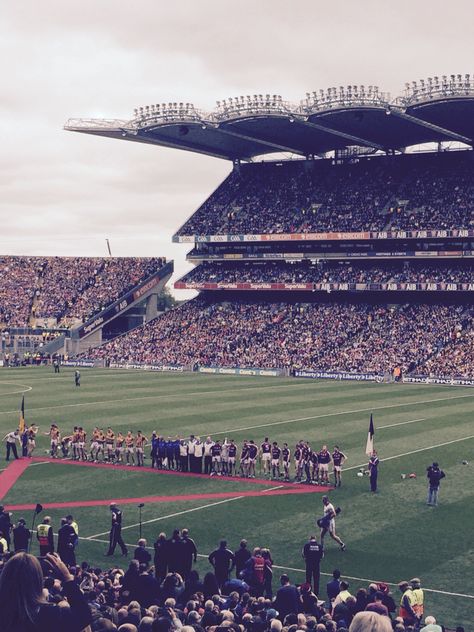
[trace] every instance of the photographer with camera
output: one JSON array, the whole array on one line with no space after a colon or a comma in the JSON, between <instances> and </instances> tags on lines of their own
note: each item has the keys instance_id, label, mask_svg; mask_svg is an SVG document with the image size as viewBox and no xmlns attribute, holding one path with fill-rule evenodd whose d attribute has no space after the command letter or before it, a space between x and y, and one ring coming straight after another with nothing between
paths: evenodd
<instances>
[{"instance_id":1,"label":"photographer with camera","mask_svg":"<svg viewBox=\"0 0 474 632\"><path fill-rule=\"evenodd\" d=\"M432 506L437 506L438 502L438 496L439 492L440 482L446 476L444 472L440 470L439 466L437 462L433 462L433 464L427 468L427 477L429 482L428 491L427 501L427 505Z\"/></svg>"}]
</instances>

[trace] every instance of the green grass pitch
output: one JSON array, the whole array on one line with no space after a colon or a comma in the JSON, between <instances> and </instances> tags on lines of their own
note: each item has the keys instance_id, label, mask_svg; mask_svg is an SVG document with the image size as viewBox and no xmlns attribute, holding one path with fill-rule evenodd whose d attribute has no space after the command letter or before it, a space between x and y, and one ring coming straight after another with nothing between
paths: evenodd
<instances>
[{"instance_id":1,"label":"green grass pitch","mask_svg":"<svg viewBox=\"0 0 474 632\"><path fill-rule=\"evenodd\" d=\"M112 426L115 430L142 429L148 436L153 429L164 435L209 435L241 440L253 437L260 444L265 436L292 445L303 437L314 446L338 444L348 456L342 487L329 493L333 502L343 508L336 525L348 548L345 554L328 538L322 569L327 574L337 567L348 577L396 582L419 575L424 586L439 592L426 592L427 611L446 623L468 626L474 619L474 423L474 390L466 388L183 374L165 374L100 369L82 370L82 387L74 388L73 370L63 368L58 376L43 368L0 369L0 432L4 434L17 426L22 394L24 390L27 422L40 425L36 456L45 456L49 438L42 435L54 420L64 433L74 426ZM301 546L315 529L315 519L321 515L321 493L280 496L181 500L180 495L274 487L275 481L264 487L239 481L227 481L83 467L55 464L30 465L1 502L7 504L61 502L166 495L179 497L169 502L147 503L143 511L143 532L150 545L161 530L169 534L174 527L189 527L201 554L197 570L209 570L206 556L224 536L233 548L245 536L252 545L270 546L276 565L288 568L293 581L302 581ZM72 510L81 530L78 557L103 566L110 517L106 505L97 507L80 507ZM378 495L370 494L367 477L357 478L358 467L366 462L365 447L370 412L374 412L375 444L381 459ZM436 459L448 476L442 483L439 508L426 507L425 468ZM138 510L135 504L124 506L124 540L135 545L138 535ZM56 527L66 510L48 510ZM351 592L368 582L351 579ZM416 472L418 478L401 480L401 473ZM14 519L24 515L29 523L31 512L15 512ZM6 466L2 452L0 469Z\"/></svg>"}]
</instances>

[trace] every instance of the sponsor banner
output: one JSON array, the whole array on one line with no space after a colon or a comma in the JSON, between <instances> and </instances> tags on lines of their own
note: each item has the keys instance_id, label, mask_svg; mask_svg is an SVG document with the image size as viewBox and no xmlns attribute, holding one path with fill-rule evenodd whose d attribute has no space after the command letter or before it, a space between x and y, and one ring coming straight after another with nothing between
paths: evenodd
<instances>
[{"instance_id":1,"label":"sponsor banner","mask_svg":"<svg viewBox=\"0 0 474 632\"><path fill-rule=\"evenodd\" d=\"M450 237L459 238L469 238L474 237L474 229L458 229L454 230L431 230L397 231L347 232L298 233L265 234L249 235L224 234L222 235L192 235L176 236L172 238L179 243L187 243L196 242L207 243L219 242L292 241L330 241L359 240L400 239L407 239L446 238Z\"/></svg>"},{"instance_id":2,"label":"sponsor banner","mask_svg":"<svg viewBox=\"0 0 474 632\"><path fill-rule=\"evenodd\" d=\"M331 292L336 291L340 292L351 291L401 291L405 292L416 291L474 291L474 283L352 283L254 283L220 282L216 283L204 282L186 282L178 281L173 285L177 289L206 290L248 290L255 291L262 290L279 291L283 290L294 291L312 291Z\"/></svg>"},{"instance_id":3,"label":"sponsor banner","mask_svg":"<svg viewBox=\"0 0 474 632\"><path fill-rule=\"evenodd\" d=\"M161 278L159 274L156 274L139 288L133 292L133 299L136 300L143 296L149 291L159 284L160 278Z\"/></svg>"},{"instance_id":4,"label":"sponsor banner","mask_svg":"<svg viewBox=\"0 0 474 632\"><path fill-rule=\"evenodd\" d=\"M302 370L298 370L293 374L297 377L317 379L331 379L340 380L363 381L378 381L384 378L383 376L375 373L357 373L321 371Z\"/></svg>"},{"instance_id":5,"label":"sponsor banner","mask_svg":"<svg viewBox=\"0 0 474 632\"><path fill-rule=\"evenodd\" d=\"M275 377L285 375L285 371L281 369L256 369L252 368L248 369L240 368L205 367L199 367L199 373L216 374L233 375L256 376L260 376Z\"/></svg>"},{"instance_id":6,"label":"sponsor banner","mask_svg":"<svg viewBox=\"0 0 474 632\"><path fill-rule=\"evenodd\" d=\"M76 367L91 368L95 366L96 366L96 362L92 360L65 360L61 362L61 366L72 367Z\"/></svg>"},{"instance_id":7,"label":"sponsor banner","mask_svg":"<svg viewBox=\"0 0 474 632\"><path fill-rule=\"evenodd\" d=\"M408 383L436 384L442 385L461 386L474 386L474 379L456 377L452 378L446 377L438 377L416 376L404 376L402 379L403 382Z\"/></svg>"},{"instance_id":8,"label":"sponsor banner","mask_svg":"<svg viewBox=\"0 0 474 632\"><path fill-rule=\"evenodd\" d=\"M451 258L474 257L474 251L469 250L461 251L398 251L366 252L348 252L280 253L276 252L272 253L231 253L213 254L200 252L199 254L187 254L187 260L205 260L203 261L238 259L238 260L259 259L267 259L271 260L288 259L302 261L316 259L365 259L404 258L408 257L417 258Z\"/></svg>"},{"instance_id":9,"label":"sponsor banner","mask_svg":"<svg viewBox=\"0 0 474 632\"><path fill-rule=\"evenodd\" d=\"M158 371L183 372L185 367L178 365L165 365L157 364L135 363L120 363L110 362L110 368L115 369L130 369L150 371Z\"/></svg>"}]
</instances>

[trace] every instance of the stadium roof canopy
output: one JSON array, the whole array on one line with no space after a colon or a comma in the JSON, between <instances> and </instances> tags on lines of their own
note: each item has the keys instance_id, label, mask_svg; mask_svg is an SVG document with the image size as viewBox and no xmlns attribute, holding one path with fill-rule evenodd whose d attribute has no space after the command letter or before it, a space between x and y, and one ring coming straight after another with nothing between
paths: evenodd
<instances>
[{"instance_id":1,"label":"stadium roof canopy","mask_svg":"<svg viewBox=\"0 0 474 632\"><path fill-rule=\"evenodd\" d=\"M70 119L65 126L67 130L186 150L229 160L247 160L266 154L287 152L304 156L316 155L353 146L365 147L383 151L402 150L411 146L432 142L456 141L469 145L474 143L474 75L451 75L406 84L404 94L394 100L375 86L353 86L334 88L306 94L306 98L297 105L284 101L280 95L254 95L234 97L218 102L214 112L202 112L189 103L170 103L151 105L135 109L132 119Z\"/></svg>"}]
</instances>

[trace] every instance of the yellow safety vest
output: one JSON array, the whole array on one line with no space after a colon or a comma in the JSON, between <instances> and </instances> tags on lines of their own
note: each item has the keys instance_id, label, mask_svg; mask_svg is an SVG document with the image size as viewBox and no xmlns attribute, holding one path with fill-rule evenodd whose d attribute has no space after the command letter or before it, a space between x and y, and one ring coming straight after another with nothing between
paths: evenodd
<instances>
[{"instance_id":1,"label":"yellow safety vest","mask_svg":"<svg viewBox=\"0 0 474 632\"><path fill-rule=\"evenodd\" d=\"M48 535L50 527L50 525L44 524L40 524L37 529L37 533L40 546L45 546L49 545L49 540Z\"/></svg>"},{"instance_id":2,"label":"yellow safety vest","mask_svg":"<svg viewBox=\"0 0 474 632\"><path fill-rule=\"evenodd\" d=\"M399 615L405 619L411 619L414 617L405 609L404 602L406 596L412 609L415 610L414 606L416 602L415 596L411 588L408 588L402 595L400 602L400 610Z\"/></svg>"},{"instance_id":3,"label":"yellow safety vest","mask_svg":"<svg viewBox=\"0 0 474 632\"><path fill-rule=\"evenodd\" d=\"M412 606L417 615L423 615L424 611L424 593L421 588L413 589L414 603Z\"/></svg>"}]
</instances>

